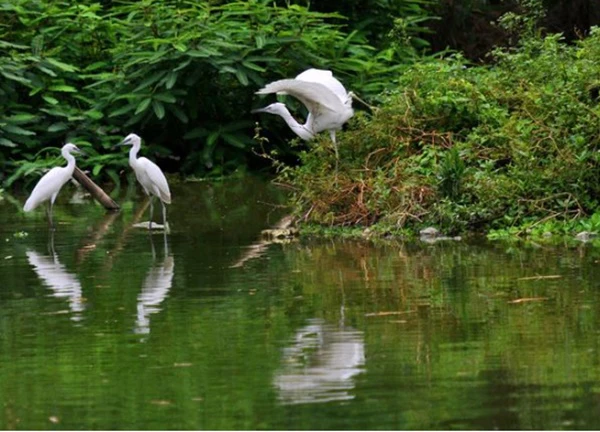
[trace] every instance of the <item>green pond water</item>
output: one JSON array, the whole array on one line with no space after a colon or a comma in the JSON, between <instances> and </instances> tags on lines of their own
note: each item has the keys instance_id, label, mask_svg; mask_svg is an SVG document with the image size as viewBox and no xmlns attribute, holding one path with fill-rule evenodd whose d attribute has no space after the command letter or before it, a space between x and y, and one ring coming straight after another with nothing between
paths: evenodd
<instances>
[{"instance_id":1,"label":"green pond water","mask_svg":"<svg viewBox=\"0 0 600 432\"><path fill-rule=\"evenodd\" d=\"M133 223L147 220L146 200L135 186L117 194L123 210L110 214L68 185L55 206L56 231L50 236L43 209L25 215L20 209L25 197L6 196L0 203L0 429L600 429L600 250L590 245L551 247L461 242L377 244L355 241L305 240L283 243L261 242L260 231L276 223L285 214L283 193L256 178L216 183L173 184L173 203L169 208L171 235L132 228Z\"/></svg>"}]
</instances>

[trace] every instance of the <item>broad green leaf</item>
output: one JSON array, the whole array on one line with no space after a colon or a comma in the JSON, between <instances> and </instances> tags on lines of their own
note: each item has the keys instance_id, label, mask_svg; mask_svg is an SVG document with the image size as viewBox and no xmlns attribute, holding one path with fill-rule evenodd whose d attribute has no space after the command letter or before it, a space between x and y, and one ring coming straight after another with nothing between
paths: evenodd
<instances>
[{"instance_id":1,"label":"broad green leaf","mask_svg":"<svg viewBox=\"0 0 600 432\"><path fill-rule=\"evenodd\" d=\"M27 136L31 136L35 135L35 132L22 128L19 126L12 124L7 124L2 127L3 131L17 135Z\"/></svg>"},{"instance_id":2,"label":"broad green leaf","mask_svg":"<svg viewBox=\"0 0 600 432\"><path fill-rule=\"evenodd\" d=\"M5 41L1 41L0 39L0 47L5 48L9 48L22 49L26 50L30 48L29 47L25 45L21 45Z\"/></svg>"},{"instance_id":3,"label":"broad green leaf","mask_svg":"<svg viewBox=\"0 0 600 432\"><path fill-rule=\"evenodd\" d=\"M162 103L156 100L152 100L152 105L154 112L158 119L162 119L165 115L165 111L164 107Z\"/></svg>"},{"instance_id":4,"label":"broad green leaf","mask_svg":"<svg viewBox=\"0 0 600 432\"><path fill-rule=\"evenodd\" d=\"M78 71L78 68L74 66L60 61L53 58L48 57L48 58L43 59L47 62L59 69L65 72L74 72Z\"/></svg>"},{"instance_id":5,"label":"broad green leaf","mask_svg":"<svg viewBox=\"0 0 600 432\"><path fill-rule=\"evenodd\" d=\"M211 48L203 46L193 50L189 50L185 53L192 57L209 57L220 56L222 55L218 50Z\"/></svg>"},{"instance_id":6,"label":"broad green leaf","mask_svg":"<svg viewBox=\"0 0 600 432\"><path fill-rule=\"evenodd\" d=\"M1 137L0 138L0 145L5 147L9 147L12 148L17 147L17 144L5 138Z\"/></svg>"},{"instance_id":7,"label":"broad green leaf","mask_svg":"<svg viewBox=\"0 0 600 432\"><path fill-rule=\"evenodd\" d=\"M37 64L36 67L38 69L44 73L52 77L57 77L58 75L52 70L46 67L39 64Z\"/></svg>"},{"instance_id":8,"label":"broad green leaf","mask_svg":"<svg viewBox=\"0 0 600 432\"><path fill-rule=\"evenodd\" d=\"M101 111L95 110L90 110L85 112L85 114L91 119L95 120L99 120L103 118L104 116L104 115Z\"/></svg>"},{"instance_id":9,"label":"broad green leaf","mask_svg":"<svg viewBox=\"0 0 600 432\"><path fill-rule=\"evenodd\" d=\"M68 129L68 125L66 123L62 122L58 122L53 124L48 127L48 131L53 133L56 132L62 131Z\"/></svg>"},{"instance_id":10,"label":"broad green leaf","mask_svg":"<svg viewBox=\"0 0 600 432\"><path fill-rule=\"evenodd\" d=\"M186 113L180 108L177 105L171 104L167 106L170 112L171 111L182 123L186 124L190 121Z\"/></svg>"},{"instance_id":11,"label":"broad green leaf","mask_svg":"<svg viewBox=\"0 0 600 432\"><path fill-rule=\"evenodd\" d=\"M210 54L206 52L197 50L190 50L185 53L188 55L188 56L198 58L203 58L210 57Z\"/></svg>"},{"instance_id":12,"label":"broad green leaf","mask_svg":"<svg viewBox=\"0 0 600 432\"><path fill-rule=\"evenodd\" d=\"M90 72L107 67L109 64L108 62L100 61L101 62L96 62L92 64L87 66L85 69L86 72Z\"/></svg>"},{"instance_id":13,"label":"broad green leaf","mask_svg":"<svg viewBox=\"0 0 600 432\"><path fill-rule=\"evenodd\" d=\"M247 86L249 82L246 73L244 73L241 69L237 69L235 73L238 80L242 85Z\"/></svg>"},{"instance_id":14,"label":"broad green leaf","mask_svg":"<svg viewBox=\"0 0 600 432\"><path fill-rule=\"evenodd\" d=\"M43 90L45 89L42 87L36 87L32 89L31 89L29 93L29 96L33 96Z\"/></svg>"},{"instance_id":15,"label":"broad green leaf","mask_svg":"<svg viewBox=\"0 0 600 432\"><path fill-rule=\"evenodd\" d=\"M170 93L159 93L153 95L153 99L159 100L159 101L167 103L173 103L177 102L175 96Z\"/></svg>"},{"instance_id":16,"label":"broad green leaf","mask_svg":"<svg viewBox=\"0 0 600 432\"><path fill-rule=\"evenodd\" d=\"M111 112L110 111L109 117L115 117L123 115L132 111L136 109L138 105L138 104L134 103L130 103L118 109Z\"/></svg>"},{"instance_id":17,"label":"broad green leaf","mask_svg":"<svg viewBox=\"0 0 600 432\"><path fill-rule=\"evenodd\" d=\"M176 82L177 82L178 74L175 72L171 72L167 75L166 79L165 84L166 89L172 89Z\"/></svg>"},{"instance_id":18,"label":"broad green leaf","mask_svg":"<svg viewBox=\"0 0 600 432\"><path fill-rule=\"evenodd\" d=\"M27 113L20 113L22 114L17 114L7 117L6 120L7 120L14 124L19 124L28 123L33 121L39 119L39 116Z\"/></svg>"},{"instance_id":19,"label":"broad green leaf","mask_svg":"<svg viewBox=\"0 0 600 432\"><path fill-rule=\"evenodd\" d=\"M177 72L185 68L192 63L192 61L191 59L187 59L181 63L170 72L172 73Z\"/></svg>"},{"instance_id":20,"label":"broad green leaf","mask_svg":"<svg viewBox=\"0 0 600 432\"><path fill-rule=\"evenodd\" d=\"M141 103L139 103L135 111L135 114L138 114L146 110L149 106L153 99L149 98L148 99L144 99Z\"/></svg>"},{"instance_id":21,"label":"broad green leaf","mask_svg":"<svg viewBox=\"0 0 600 432\"><path fill-rule=\"evenodd\" d=\"M52 105L56 105L60 102L57 99L51 96L47 95L42 95L42 98L47 102Z\"/></svg>"},{"instance_id":22,"label":"broad green leaf","mask_svg":"<svg viewBox=\"0 0 600 432\"><path fill-rule=\"evenodd\" d=\"M226 65L220 67L220 72L223 73L231 73L236 74L238 70L228 65Z\"/></svg>"},{"instance_id":23,"label":"broad green leaf","mask_svg":"<svg viewBox=\"0 0 600 432\"><path fill-rule=\"evenodd\" d=\"M7 71L0 71L0 75L1 73L5 78L18 82L22 84L29 85L31 84L31 81L21 76L16 75Z\"/></svg>"},{"instance_id":24,"label":"broad green leaf","mask_svg":"<svg viewBox=\"0 0 600 432\"><path fill-rule=\"evenodd\" d=\"M194 139L202 137L207 135L209 133L208 132L205 128L201 127L196 127L185 134L183 138L186 140Z\"/></svg>"},{"instance_id":25,"label":"broad green leaf","mask_svg":"<svg viewBox=\"0 0 600 432\"><path fill-rule=\"evenodd\" d=\"M220 131L217 130L210 133L207 138L205 146L212 149L215 146L218 139L220 135Z\"/></svg>"},{"instance_id":26,"label":"broad green leaf","mask_svg":"<svg viewBox=\"0 0 600 432\"><path fill-rule=\"evenodd\" d=\"M149 77L140 83L133 91L133 93L136 93L154 84L160 80L166 73L165 71L158 71L153 74Z\"/></svg>"},{"instance_id":27,"label":"broad green leaf","mask_svg":"<svg viewBox=\"0 0 600 432\"><path fill-rule=\"evenodd\" d=\"M264 46L266 42L266 39L264 35L256 35L255 40L256 46L258 49L262 49Z\"/></svg>"},{"instance_id":28,"label":"broad green leaf","mask_svg":"<svg viewBox=\"0 0 600 432\"><path fill-rule=\"evenodd\" d=\"M246 146L246 144L239 136L225 133L221 135L222 139L228 144L232 146L237 148L244 149Z\"/></svg>"},{"instance_id":29,"label":"broad green leaf","mask_svg":"<svg viewBox=\"0 0 600 432\"><path fill-rule=\"evenodd\" d=\"M73 92L77 92L77 89L71 86L63 84L58 84L60 85L53 85L48 88L48 89L52 91L63 92L68 92L72 93Z\"/></svg>"},{"instance_id":30,"label":"broad green leaf","mask_svg":"<svg viewBox=\"0 0 600 432\"><path fill-rule=\"evenodd\" d=\"M260 72L266 72L266 69L249 61L242 61L242 65L247 68L250 69Z\"/></svg>"}]
</instances>

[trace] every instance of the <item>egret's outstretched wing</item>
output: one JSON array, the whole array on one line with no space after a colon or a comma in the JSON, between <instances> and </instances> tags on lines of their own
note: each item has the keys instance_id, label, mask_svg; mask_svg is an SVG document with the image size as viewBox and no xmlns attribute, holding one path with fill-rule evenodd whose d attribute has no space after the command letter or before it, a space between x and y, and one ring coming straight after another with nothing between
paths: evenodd
<instances>
[{"instance_id":1,"label":"egret's outstretched wing","mask_svg":"<svg viewBox=\"0 0 600 432\"><path fill-rule=\"evenodd\" d=\"M325 85L318 83L294 79L283 79L268 84L264 87L256 92L258 94L265 94L276 93L292 95L298 99L306 106L308 110L314 114L321 111L324 108L331 111L338 112L346 109L339 97Z\"/></svg>"},{"instance_id":2,"label":"egret's outstretched wing","mask_svg":"<svg viewBox=\"0 0 600 432\"><path fill-rule=\"evenodd\" d=\"M144 177L150 181L152 186L144 184L140 178L140 181L144 187L158 191L161 201L167 204L171 204L171 196L168 184L166 178L161 170L155 163L144 157L139 157L137 162L144 173Z\"/></svg>"},{"instance_id":3,"label":"egret's outstretched wing","mask_svg":"<svg viewBox=\"0 0 600 432\"><path fill-rule=\"evenodd\" d=\"M70 178L63 167L54 167L41 178L34 188L30 196L27 200L24 206L24 211L28 212L36 208L41 203L51 198L53 194L57 193L68 180Z\"/></svg>"},{"instance_id":4,"label":"egret's outstretched wing","mask_svg":"<svg viewBox=\"0 0 600 432\"><path fill-rule=\"evenodd\" d=\"M296 76L296 80L318 83L325 86L335 94L344 104L348 99L348 93L339 80L334 77L331 71L311 68Z\"/></svg>"}]
</instances>

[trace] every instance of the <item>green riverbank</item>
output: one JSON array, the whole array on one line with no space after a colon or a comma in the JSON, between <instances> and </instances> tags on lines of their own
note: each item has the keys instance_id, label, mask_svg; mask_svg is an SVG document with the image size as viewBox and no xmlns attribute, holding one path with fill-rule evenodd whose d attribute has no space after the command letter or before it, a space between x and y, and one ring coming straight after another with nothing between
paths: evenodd
<instances>
[{"instance_id":1,"label":"green riverbank","mask_svg":"<svg viewBox=\"0 0 600 432\"><path fill-rule=\"evenodd\" d=\"M582 231L598 231L600 227L599 135L600 31L594 29L589 37L571 45L564 43L558 35L526 38L516 49L494 51L492 66L474 66L458 55L443 60L428 60L415 64L401 76L399 85L385 93L381 104L369 114L359 111L338 136L340 156L338 171L330 138L324 134L305 151L300 152L301 165L294 167L281 166L278 181L287 184L292 192L293 212L303 223L328 227L356 227L384 233L416 233L432 225L448 236L476 232L495 238L521 236L574 235Z\"/></svg>"}]
</instances>

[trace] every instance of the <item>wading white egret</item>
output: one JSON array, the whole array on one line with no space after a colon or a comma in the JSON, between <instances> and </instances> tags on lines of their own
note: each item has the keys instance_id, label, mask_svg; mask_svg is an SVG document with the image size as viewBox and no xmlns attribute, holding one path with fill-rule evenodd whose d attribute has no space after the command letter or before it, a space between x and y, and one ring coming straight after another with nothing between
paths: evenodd
<instances>
[{"instance_id":1,"label":"wading white egret","mask_svg":"<svg viewBox=\"0 0 600 432\"><path fill-rule=\"evenodd\" d=\"M56 198L63 185L71 179L75 168L76 162L72 153L82 153L73 143L67 143L62 147L61 152L62 156L66 159L67 163L66 167L54 167L39 180L25 204L23 210L28 212L34 209L43 202L48 201L47 214L50 227L54 227L52 216L53 205Z\"/></svg>"},{"instance_id":2,"label":"wading white egret","mask_svg":"<svg viewBox=\"0 0 600 432\"><path fill-rule=\"evenodd\" d=\"M136 158L141 146L141 139L138 135L131 133L118 145L131 145L132 147L129 153L129 164L134 171L137 179L150 199L150 220L147 228L152 229L153 207L153 200L154 196L158 197L162 204L163 216L163 222L165 231L169 231L166 214L166 208L165 204L171 204L171 195L168 183L165 176L161 170L155 163L144 157Z\"/></svg>"},{"instance_id":3,"label":"wading white egret","mask_svg":"<svg viewBox=\"0 0 600 432\"><path fill-rule=\"evenodd\" d=\"M264 112L281 116L295 134L304 140L312 140L318 132L328 130L333 141L336 158L336 163L339 158L336 140L336 131L353 116L352 102L353 92L346 92L344 87L333 75L330 70L308 69L292 79L285 79L272 82L255 93L258 94L268 94L272 93L292 95L303 103L308 110L308 115L304 124L300 124L291 114L286 106L282 103L277 102L260 109L253 110L254 113Z\"/></svg>"}]
</instances>

